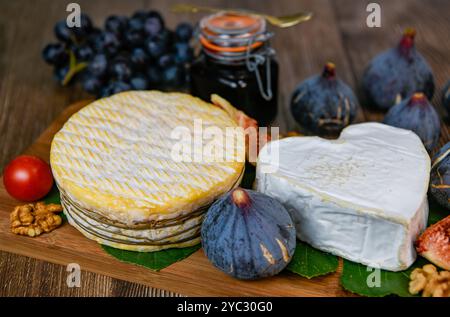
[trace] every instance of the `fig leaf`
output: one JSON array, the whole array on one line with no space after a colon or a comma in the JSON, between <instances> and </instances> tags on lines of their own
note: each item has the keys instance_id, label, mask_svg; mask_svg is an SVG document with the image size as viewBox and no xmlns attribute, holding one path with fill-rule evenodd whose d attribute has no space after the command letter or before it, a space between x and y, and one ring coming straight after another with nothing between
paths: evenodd
<instances>
[{"instance_id":1,"label":"fig leaf","mask_svg":"<svg viewBox=\"0 0 450 317\"><path fill-rule=\"evenodd\" d=\"M108 246L102 245L102 248L109 254L115 258L123 262L139 265L152 270L157 271L161 270L167 267L176 262L180 261L184 259L201 248L201 243L191 247L180 248L176 248L153 252L138 252L122 250L113 248Z\"/></svg>"},{"instance_id":2,"label":"fig leaf","mask_svg":"<svg viewBox=\"0 0 450 317\"><path fill-rule=\"evenodd\" d=\"M335 272L337 270L339 262L338 257L322 251L316 249L301 241L297 241L296 249L292 259L290 263L286 269L301 276L310 279L319 276L324 275Z\"/></svg>"},{"instance_id":3,"label":"fig leaf","mask_svg":"<svg viewBox=\"0 0 450 317\"><path fill-rule=\"evenodd\" d=\"M411 271L418 267L421 267L429 262L423 258L419 257L413 265L408 270L397 272L393 272L382 270L377 271L362 264L355 263L344 259L343 270L340 281L343 288L350 292L365 296L376 297L382 297L390 295L395 295L405 297L413 296L408 292Z\"/></svg>"}]
</instances>

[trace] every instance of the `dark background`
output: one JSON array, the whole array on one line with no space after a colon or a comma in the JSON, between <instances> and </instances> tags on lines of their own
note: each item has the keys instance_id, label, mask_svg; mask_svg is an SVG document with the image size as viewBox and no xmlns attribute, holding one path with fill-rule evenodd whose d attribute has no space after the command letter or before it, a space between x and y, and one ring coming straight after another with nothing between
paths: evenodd
<instances>
[{"instance_id":1,"label":"dark background","mask_svg":"<svg viewBox=\"0 0 450 317\"><path fill-rule=\"evenodd\" d=\"M156 9L162 12L170 29L182 21L196 22L202 15L173 14L169 10L171 4L185 2L224 8L230 7L250 9L274 15L283 15L304 10L315 12L314 20L288 29L278 29L272 43L277 52L280 69L280 112L276 123L285 131L296 128L287 109L291 92L300 81L321 70L326 61L336 62L338 75L354 89L358 97L362 97L357 84L368 61L379 52L396 44L406 27L414 27L417 31L416 43L418 48L428 61L434 72L437 88L433 102L446 123L446 115L440 102L442 86L450 77L450 0L400 0L378 1L346 0L291 0L215 1L111 0L83 0L73 1L51 0L0 0L0 168L30 145L63 109L73 102L89 97L79 86L61 87L52 79L52 68L41 60L41 49L49 42L54 41L53 26L55 22L66 17L65 8L69 2L80 3L83 12L89 14L97 26L102 26L106 17L111 14L131 15L136 9ZM0 296L166 296L175 294L83 271L81 288L69 289L66 285L65 267L0 251ZM370 29L366 25L366 4L376 2L382 6L382 27ZM363 107L359 120L382 120L383 113L365 108L363 98L359 98ZM447 125L443 126L441 144L449 140Z\"/></svg>"}]
</instances>

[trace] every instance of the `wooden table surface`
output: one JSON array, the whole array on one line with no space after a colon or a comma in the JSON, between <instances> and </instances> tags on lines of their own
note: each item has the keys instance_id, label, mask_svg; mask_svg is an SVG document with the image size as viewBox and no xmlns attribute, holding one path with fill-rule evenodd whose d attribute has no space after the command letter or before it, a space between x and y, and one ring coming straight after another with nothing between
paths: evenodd
<instances>
[{"instance_id":1,"label":"wooden table surface","mask_svg":"<svg viewBox=\"0 0 450 317\"><path fill-rule=\"evenodd\" d=\"M441 116L447 121L440 99L442 86L450 77L450 0L399 0L379 1L343 0L279 0L227 1L223 0L205 1L190 0L186 2L221 7L245 8L277 15L289 14L299 10L307 10L315 13L314 19L308 23L288 29L278 30L272 44L276 48L280 69L280 112L277 122L283 130L295 129L295 125L287 109L290 94L298 82L315 73L319 72L326 61L336 62L338 75L354 88L363 106L363 115L366 120L382 119L382 113L364 110L364 101L358 85L365 65L377 53L393 45L398 41L403 29L410 26L418 29L417 46L430 63L435 75L437 90L433 102ZM41 60L41 50L46 43L54 41L53 24L66 16L65 6L72 1L42 0L0 0L0 139L2 150L0 154L0 168L30 145L39 135L67 105L89 96L77 86L61 87L52 79L52 69ZM177 294L122 281L97 274L82 271L81 288L68 288L66 284L67 273L65 267L0 251L0 296L173 296ZM78 0L83 12L88 13L99 27L110 13L130 15L137 9L158 9L163 13L169 27L174 27L178 21L196 21L200 15L175 15L169 11L170 4L184 1L148 0ZM380 3L382 11L382 28L368 28L366 24L366 5L370 2ZM448 140L447 130L443 130L443 139Z\"/></svg>"}]
</instances>

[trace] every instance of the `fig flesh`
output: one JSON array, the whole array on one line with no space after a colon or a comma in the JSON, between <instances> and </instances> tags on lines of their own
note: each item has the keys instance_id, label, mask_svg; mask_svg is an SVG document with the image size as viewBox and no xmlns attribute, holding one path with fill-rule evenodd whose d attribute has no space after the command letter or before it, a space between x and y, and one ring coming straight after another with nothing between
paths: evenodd
<instances>
[{"instance_id":1,"label":"fig flesh","mask_svg":"<svg viewBox=\"0 0 450 317\"><path fill-rule=\"evenodd\" d=\"M416 242L416 249L419 255L420 255L441 268L446 270L450 270L450 216L447 217L427 228Z\"/></svg>"}]
</instances>

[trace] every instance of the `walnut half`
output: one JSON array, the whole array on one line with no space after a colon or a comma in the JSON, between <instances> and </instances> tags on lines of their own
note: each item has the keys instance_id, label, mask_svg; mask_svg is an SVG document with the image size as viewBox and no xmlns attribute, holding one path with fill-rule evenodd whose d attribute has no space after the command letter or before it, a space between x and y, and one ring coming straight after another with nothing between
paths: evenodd
<instances>
[{"instance_id":1,"label":"walnut half","mask_svg":"<svg viewBox=\"0 0 450 317\"><path fill-rule=\"evenodd\" d=\"M413 270L410 276L411 280L409 284L409 292L414 295L419 294L421 291L423 297L450 297L450 271L444 271L438 272L435 266L431 264L427 264L421 268L417 268Z\"/></svg>"},{"instance_id":2,"label":"walnut half","mask_svg":"<svg viewBox=\"0 0 450 317\"><path fill-rule=\"evenodd\" d=\"M22 235L32 237L38 236L45 232L49 232L60 226L62 222L62 218L56 214L62 211L61 205L57 204L46 204L42 202L39 202L34 204L28 204L15 207L11 214L10 214L11 230L14 234Z\"/></svg>"}]
</instances>

